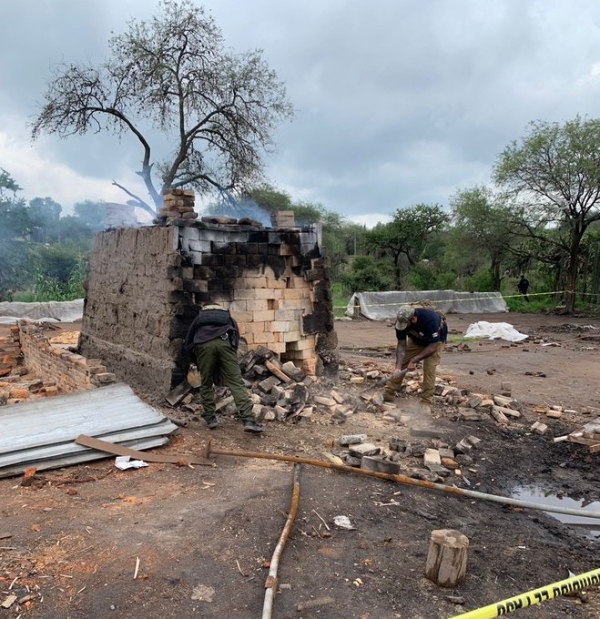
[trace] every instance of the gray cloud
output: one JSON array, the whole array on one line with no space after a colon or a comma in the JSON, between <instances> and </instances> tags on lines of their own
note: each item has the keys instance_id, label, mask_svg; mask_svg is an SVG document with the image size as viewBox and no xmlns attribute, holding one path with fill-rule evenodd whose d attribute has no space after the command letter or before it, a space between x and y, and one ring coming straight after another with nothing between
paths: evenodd
<instances>
[{"instance_id":1,"label":"gray cloud","mask_svg":"<svg viewBox=\"0 0 600 619\"><path fill-rule=\"evenodd\" d=\"M204 3L223 30L227 44L237 51L261 47L268 62L282 77L298 112L295 121L278 129L278 152L268 158L270 179L299 199L314 201L348 216L384 214L422 201L446 204L456 189L487 181L496 157L509 142L523 135L530 120L562 121L577 115L600 115L600 6L593 0L575 0L569 3L554 0L478 2L474 0L414 2L409 0L378 0L370 3L339 0L256 0L250 4L232 0L211 0ZM156 7L143 0L25 0L5 6L0 31L0 103L17 121L16 133L26 139L26 123L41 100L51 65L64 60L97 62L105 57L110 32L122 32L129 17L148 18ZM104 135L61 141L49 137L43 142L55 157L81 175L109 180L130 168L132 178L140 157L135 142ZM10 161L0 161L0 165L10 170Z\"/></svg>"}]
</instances>

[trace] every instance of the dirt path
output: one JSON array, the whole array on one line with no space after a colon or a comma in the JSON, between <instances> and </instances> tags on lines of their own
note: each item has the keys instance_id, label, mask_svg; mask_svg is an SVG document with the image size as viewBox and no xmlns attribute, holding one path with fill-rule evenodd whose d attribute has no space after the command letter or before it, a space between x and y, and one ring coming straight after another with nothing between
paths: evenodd
<instances>
[{"instance_id":1,"label":"dirt path","mask_svg":"<svg viewBox=\"0 0 600 619\"><path fill-rule=\"evenodd\" d=\"M0 611L0 617L59 619L178 617L254 618L261 615L267 567L287 515L291 494L292 466L284 463L219 457L215 468L157 465L121 472L109 460L40 474L32 487L21 487L16 479L0 479L0 602L13 592L23 601ZM443 619L567 577L597 568L600 542L542 513L446 495L440 492L303 465L299 514L279 568L280 591L275 601L273 618L390 619ZM504 429L490 419L461 423L451 409L436 403L431 421L442 440L451 446L466 435L476 435L483 441L460 478L452 477L447 482L484 492L508 496L517 486L536 485L550 491L592 501L600 501L600 460L583 446L551 441L576 425L600 414L598 349L600 341L586 325L600 326L599 322L584 318L503 314L448 317L452 335L440 368L461 388L493 394L507 381L523 407L523 417ZM386 446L393 437L426 444L432 439L411 437L409 426L384 422L382 411L372 408L341 421L323 414L293 425L271 423L264 438L248 436L232 418L210 434L202 423L191 420L164 450L173 453L197 453L208 438L220 446L324 458L343 452L336 441L344 434L364 433L377 445ZM342 367L336 381L322 380L321 389L352 393L351 370L361 367L390 370L395 331L384 323L337 321ZM471 539L466 583L453 591L439 588L422 577L432 529L457 528ZM596 586L585 597L562 597L519 612L515 617L555 619L567 617L591 619L600 616L600 592ZM476 320L509 322L532 337L516 346L494 341L469 343L470 353L459 336ZM549 430L543 437L532 433L533 407L548 402L574 410L548 422ZM332 521L338 515L349 516L355 530L338 529ZM545 379L525 372L544 372Z\"/></svg>"}]
</instances>

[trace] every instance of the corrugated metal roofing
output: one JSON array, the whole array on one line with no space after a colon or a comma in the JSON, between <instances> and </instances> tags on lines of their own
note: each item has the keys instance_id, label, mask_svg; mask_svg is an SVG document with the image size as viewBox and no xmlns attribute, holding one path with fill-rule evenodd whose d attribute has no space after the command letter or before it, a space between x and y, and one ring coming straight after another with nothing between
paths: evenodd
<instances>
[{"instance_id":1,"label":"corrugated metal roofing","mask_svg":"<svg viewBox=\"0 0 600 619\"><path fill-rule=\"evenodd\" d=\"M156 410L138 398L127 384L120 383L67 395L50 397L0 408L0 478L22 473L28 466L35 466L40 470L59 467L105 457L105 453L77 445L74 441L78 435L83 434L126 445L135 449L144 449L164 444L169 440L165 437L178 427Z\"/></svg>"}]
</instances>

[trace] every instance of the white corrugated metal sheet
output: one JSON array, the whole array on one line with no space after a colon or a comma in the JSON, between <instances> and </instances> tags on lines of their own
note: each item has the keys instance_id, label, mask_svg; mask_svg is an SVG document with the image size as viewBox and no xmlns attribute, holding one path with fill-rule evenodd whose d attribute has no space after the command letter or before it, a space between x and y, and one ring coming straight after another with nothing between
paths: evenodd
<instances>
[{"instance_id":1,"label":"white corrugated metal sheet","mask_svg":"<svg viewBox=\"0 0 600 619\"><path fill-rule=\"evenodd\" d=\"M78 435L83 434L126 445L135 449L142 449L164 444L169 440L165 437L178 427L156 410L137 397L128 385L121 383L62 396L50 397L0 408L0 478L22 473L28 466L35 466L40 470L59 467L106 457L105 453L77 445L74 441Z\"/></svg>"}]
</instances>

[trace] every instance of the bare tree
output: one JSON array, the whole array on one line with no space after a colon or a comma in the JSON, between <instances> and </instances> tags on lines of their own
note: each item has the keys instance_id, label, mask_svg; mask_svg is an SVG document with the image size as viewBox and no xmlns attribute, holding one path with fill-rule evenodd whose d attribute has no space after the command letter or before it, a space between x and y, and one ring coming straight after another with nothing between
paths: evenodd
<instances>
[{"instance_id":1,"label":"bare tree","mask_svg":"<svg viewBox=\"0 0 600 619\"><path fill-rule=\"evenodd\" d=\"M98 67L60 64L48 85L43 108L31 127L34 140L43 132L66 137L110 130L117 134L133 133L143 150L141 169L137 173L143 180L150 196L150 202L113 181L133 199L132 203L152 214L162 203L162 190L166 187L193 187L198 191L243 189L262 179L262 156L273 149L272 133L277 124L294 115L283 84L267 65L260 49L236 55L225 49L222 34L212 18L190 0L161 0L160 13L148 22L131 20L127 31L110 39L111 58ZM169 139L173 150L161 160L156 160L149 138L157 129Z\"/></svg>"}]
</instances>

